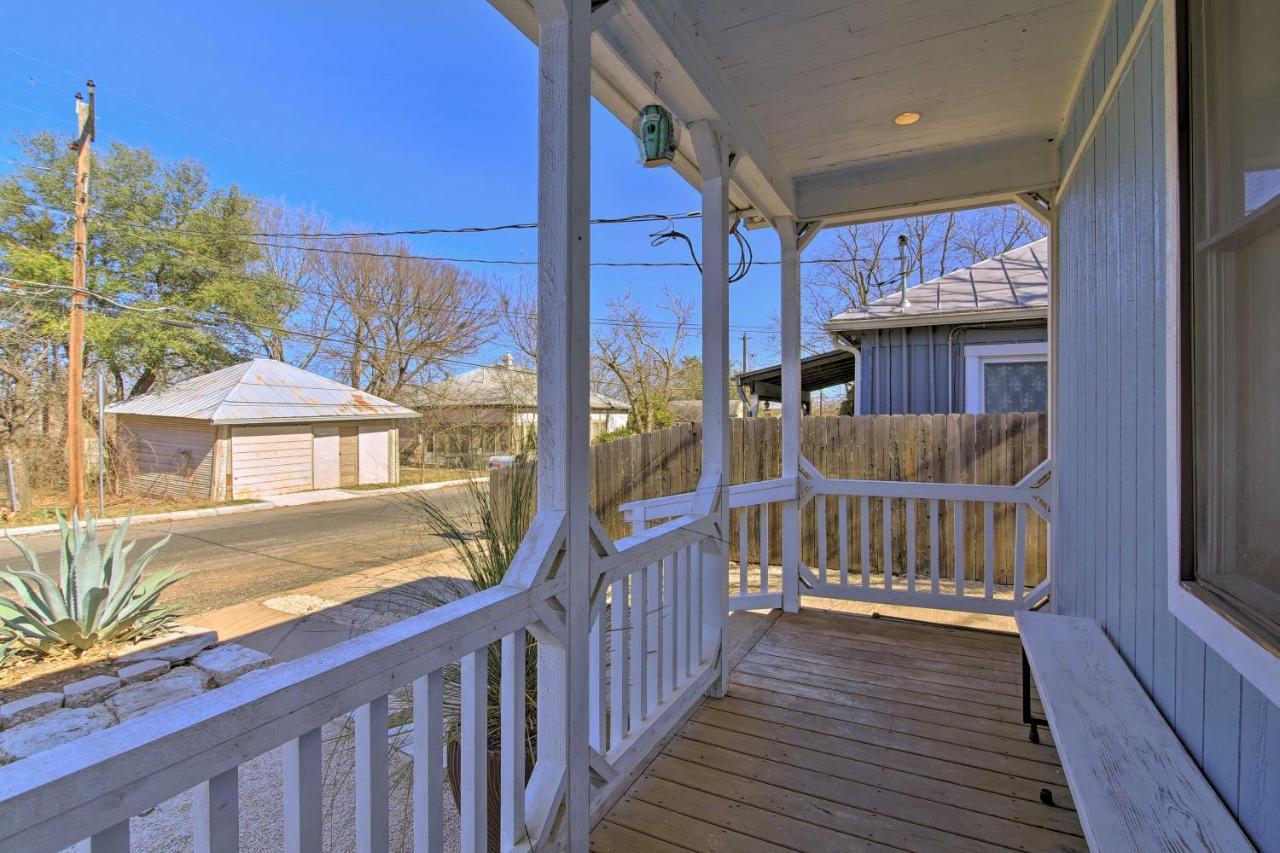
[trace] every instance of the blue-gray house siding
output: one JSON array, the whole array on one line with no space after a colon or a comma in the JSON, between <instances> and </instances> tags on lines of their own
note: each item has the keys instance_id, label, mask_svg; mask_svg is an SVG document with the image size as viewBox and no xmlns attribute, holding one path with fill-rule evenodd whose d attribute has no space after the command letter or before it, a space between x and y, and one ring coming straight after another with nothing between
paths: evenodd
<instances>
[{"instance_id":1,"label":"blue-gray house siding","mask_svg":"<svg viewBox=\"0 0 1280 853\"><path fill-rule=\"evenodd\" d=\"M1159 3L1130 66L1059 205L1059 302L1056 310L1058 395L1056 489L1053 608L1059 612L1092 617L1100 622L1251 838L1262 850L1280 850L1280 710L1168 612L1166 583L1166 446L1170 430L1165 411L1165 274L1164 169L1163 33ZM1060 164L1069 163L1144 5L1134 0L1118 0L1087 73L1062 142Z\"/></svg>"},{"instance_id":2,"label":"blue-gray house siding","mask_svg":"<svg viewBox=\"0 0 1280 853\"><path fill-rule=\"evenodd\" d=\"M1044 343L1047 339L1047 326L1042 320L1013 325L941 325L892 328L865 332L860 336L862 375L858 383L859 412L863 414L904 414L963 413L965 409L965 345L1015 343Z\"/></svg>"}]
</instances>

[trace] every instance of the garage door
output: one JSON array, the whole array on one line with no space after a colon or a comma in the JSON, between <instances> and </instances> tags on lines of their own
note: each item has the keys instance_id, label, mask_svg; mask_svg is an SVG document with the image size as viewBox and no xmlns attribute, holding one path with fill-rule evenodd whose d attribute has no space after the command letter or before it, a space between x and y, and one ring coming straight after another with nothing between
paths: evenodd
<instances>
[{"instance_id":1,"label":"garage door","mask_svg":"<svg viewBox=\"0 0 1280 853\"><path fill-rule=\"evenodd\" d=\"M240 499L308 490L312 488L312 471L313 465L311 428L307 425L232 427L232 474L233 498Z\"/></svg>"},{"instance_id":2,"label":"garage door","mask_svg":"<svg viewBox=\"0 0 1280 853\"><path fill-rule=\"evenodd\" d=\"M389 482L389 429L386 423L359 424L359 483L364 484L377 484Z\"/></svg>"}]
</instances>

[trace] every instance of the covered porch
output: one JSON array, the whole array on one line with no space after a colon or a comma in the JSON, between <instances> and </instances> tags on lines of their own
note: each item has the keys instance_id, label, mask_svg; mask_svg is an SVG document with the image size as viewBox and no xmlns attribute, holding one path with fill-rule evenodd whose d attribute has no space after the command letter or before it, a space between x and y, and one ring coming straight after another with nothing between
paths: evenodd
<instances>
[{"instance_id":1,"label":"covered porch","mask_svg":"<svg viewBox=\"0 0 1280 853\"><path fill-rule=\"evenodd\" d=\"M388 728L411 733L413 849L445 850L445 700L458 702L461 850L1025 849L1085 849L1085 840L1050 737L1031 744L1023 724L1017 637L818 611L825 599L1007 618L1093 584L1086 560L1061 561L1062 477L1073 477L1075 507L1094 504L1079 472L1098 458L1076 428L1069 471L1058 457L1059 428L1096 417L1078 401L1064 415L1058 397L1085 379L1059 375L1063 355L1095 352L1098 327L1058 328L1059 270L1080 277L1088 234L1076 228L1073 261L1060 263L1061 202L1107 199L1121 180L1098 168L1066 194L1141 48L1149 76L1160 55L1149 43L1172 18L1172 2L1121 0L916 2L832 0L490 0L539 46L538 511L502 585L0 770L0 849L55 851L82 840L92 852L130 850L130 819L191 788L197 850L234 851L240 843L238 766L273 749L283 749L285 849L323 849L322 726L346 714L355 728L356 849L376 853L389 849ZM1049 458L1013 485L859 480L828 476L801 453L800 256L809 242L828 225L1003 203L1018 204L1051 228ZM589 507L590 98L629 122L656 97L683 129L670 165L701 190L702 451L698 488L629 504L632 535L611 539ZM736 221L775 232L779 249L782 433L780 478L729 486L729 230ZM730 613L777 610L734 660ZM1048 536L1045 563L1028 565L1028 539ZM445 671L459 670L458 696L446 696ZM408 698L408 717L389 715L391 698ZM1147 112L1147 144L1164 143ZM487 687L490 667L502 672L496 696Z\"/></svg>"}]
</instances>

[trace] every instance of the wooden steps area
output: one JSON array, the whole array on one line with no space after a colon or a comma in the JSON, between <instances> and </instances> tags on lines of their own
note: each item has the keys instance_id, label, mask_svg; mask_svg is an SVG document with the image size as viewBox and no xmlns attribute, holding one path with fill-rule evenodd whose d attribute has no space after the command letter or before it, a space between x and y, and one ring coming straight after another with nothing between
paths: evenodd
<instances>
[{"instance_id":1,"label":"wooden steps area","mask_svg":"<svg viewBox=\"0 0 1280 853\"><path fill-rule=\"evenodd\" d=\"M1014 636L805 609L779 618L736 666L726 698L705 701L593 831L591 850L608 851L1061 850L1088 849L1051 738L1032 745L1021 721L1019 642ZM1054 806L1041 803L1041 789L1052 792Z\"/></svg>"}]
</instances>

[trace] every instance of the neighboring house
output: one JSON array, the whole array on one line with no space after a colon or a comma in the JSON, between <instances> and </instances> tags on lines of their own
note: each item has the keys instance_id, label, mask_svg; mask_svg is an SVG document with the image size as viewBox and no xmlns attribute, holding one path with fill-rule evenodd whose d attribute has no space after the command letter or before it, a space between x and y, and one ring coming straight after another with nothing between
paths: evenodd
<instances>
[{"instance_id":1,"label":"neighboring house","mask_svg":"<svg viewBox=\"0 0 1280 853\"><path fill-rule=\"evenodd\" d=\"M697 399L669 400L668 407L675 423L693 423L700 422L702 418L702 401ZM729 413L731 417L742 417L742 403L737 400L729 400Z\"/></svg>"},{"instance_id":2,"label":"neighboring house","mask_svg":"<svg viewBox=\"0 0 1280 853\"><path fill-rule=\"evenodd\" d=\"M538 400L536 372L517 365L509 353L492 365L475 368L422 387L408 403L421 414L419 441L425 458L431 459L446 455L518 452L531 448L536 441ZM627 403L593 392L590 403L590 435L592 440L602 433L627 425L629 409Z\"/></svg>"},{"instance_id":3,"label":"neighboring house","mask_svg":"<svg viewBox=\"0 0 1280 853\"><path fill-rule=\"evenodd\" d=\"M905 290L887 295L865 306L832 316L825 326L840 348L802 360L802 397L806 408L812 391L844 384L853 384L857 414L904 414L1021 411L1047 411L1047 305L1049 262L1048 239L1041 239ZM778 402L781 398L781 366L775 365L741 374L737 380L744 400L753 411L761 401Z\"/></svg>"},{"instance_id":4,"label":"neighboring house","mask_svg":"<svg viewBox=\"0 0 1280 853\"><path fill-rule=\"evenodd\" d=\"M126 489L133 493L226 500L257 497L323 488L399 481L397 420L416 417L413 411L332 380L274 360L255 359L114 404L105 411L115 416L121 439L131 458L126 468Z\"/></svg>"},{"instance_id":5,"label":"neighboring house","mask_svg":"<svg viewBox=\"0 0 1280 853\"><path fill-rule=\"evenodd\" d=\"M1047 325L1049 258L1048 239L1041 239L905 290L889 294L863 307L834 315L825 327L844 348L857 350L862 370L855 383L858 414L891 414L1030 411L1047 412Z\"/></svg>"}]
</instances>

